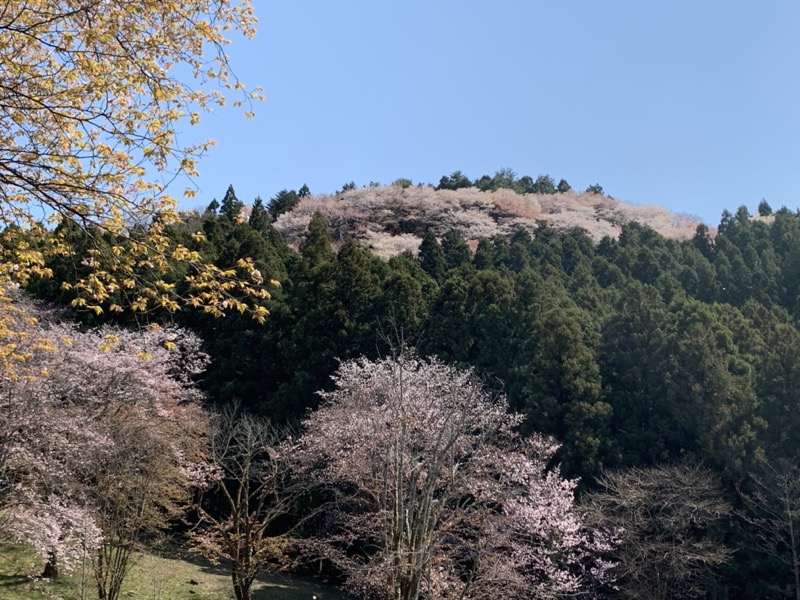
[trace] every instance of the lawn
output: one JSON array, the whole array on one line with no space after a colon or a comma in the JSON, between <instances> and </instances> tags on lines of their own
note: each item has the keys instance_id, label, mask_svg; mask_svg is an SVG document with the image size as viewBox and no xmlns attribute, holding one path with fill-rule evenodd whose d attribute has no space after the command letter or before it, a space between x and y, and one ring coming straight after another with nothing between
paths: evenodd
<instances>
[{"instance_id":1,"label":"lawn","mask_svg":"<svg viewBox=\"0 0 800 600\"><path fill-rule=\"evenodd\" d=\"M228 600L233 598L229 574L225 569L200 562L149 555L138 556L135 565L125 582L121 596L122 600ZM34 576L42 571L42 561L25 546L6 544L0 544L0 597L4 600L94 600L98 595L92 584L91 575L88 568L83 578L81 569L56 581L40 580ZM253 600L310 600L315 597L319 600L346 600L350 597L333 588L322 585L310 580L283 574L269 574L254 585Z\"/></svg>"}]
</instances>

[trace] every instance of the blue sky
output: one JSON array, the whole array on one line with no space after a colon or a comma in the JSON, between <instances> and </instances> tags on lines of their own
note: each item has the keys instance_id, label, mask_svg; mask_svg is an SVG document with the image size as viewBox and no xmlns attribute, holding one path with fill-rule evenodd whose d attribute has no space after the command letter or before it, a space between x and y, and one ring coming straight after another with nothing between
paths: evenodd
<instances>
[{"instance_id":1,"label":"blue sky","mask_svg":"<svg viewBox=\"0 0 800 600\"><path fill-rule=\"evenodd\" d=\"M210 115L190 134L214 138L218 144L200 165L199 192L191 207L205 205L233 184L239 198L249 203L258 195L267 200L283 188L297 189L305 182L313 193L333 193L352 179L358 186L401 178L434 183L457 169L474 178L507 167L521 175L563 177L577 190L598 182L615 198L642 204L656 203L716 225L722 210L747 205L752 212L763 197L775 208L800 206L800 2L793 0L746 1L498 0L407 0L403 2L295 0L284 2L253 1L261 23L255 40L236 40L228 51L236 73L248 86L262 85L267 99L255 107L257 116L249 121L233 109Z\"/></svg>"}]
</instances>

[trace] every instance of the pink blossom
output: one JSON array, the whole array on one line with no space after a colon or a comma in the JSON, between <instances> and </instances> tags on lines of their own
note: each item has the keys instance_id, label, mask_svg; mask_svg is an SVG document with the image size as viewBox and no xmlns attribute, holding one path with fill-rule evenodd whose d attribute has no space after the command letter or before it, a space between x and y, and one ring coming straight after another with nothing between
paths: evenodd
<instances>
[{"instance_id":1,"label":"pink blossom","mask_svg":"<svg viewBox=\"0 0 800 600\"><path fill-rule=\"evenodd\" d=\"M319 410L309 416L295 452L300 471L342 493L327 513L317 535L305 544L307 556L323 556L346 575L348 588L364 598L417 599L421 594L429 598L554 597L585 590L608 575L594 552L599 549L574 507L575 482L563 479L547 467L558 447L553 440L537 435L524 439L515 432L523 417L508 413L505 399L487 394L471 371L458 371L436 360L426 361L407 355L373 362L363 359L342 364L335 376L336 391L322 394L325 401Z\"/></svg>"},{"instance_id":2,"label":"pink blossom","mask_svg":"<svg viewBox=\"0 0 800 600\"><path fill-rule=\"evenodd\" d=\"M196 465L202 463L198 448L205 420L195 400L200 397L190 378L208 362L196 337L177 328L137 331L106 327L86 331L69 322L64 315L20 296L16 300L19 355L25 358L21 370L0 372L0 500L5 508L2 525L13 537L30 543L42 557L68 570L122 535L112 522L121 512L123 499L133 501L150 512L139 511L149 522L137 525L142 532L159 519L167 519L183 490L211 476Z\"/></svg>"}]
</instances>

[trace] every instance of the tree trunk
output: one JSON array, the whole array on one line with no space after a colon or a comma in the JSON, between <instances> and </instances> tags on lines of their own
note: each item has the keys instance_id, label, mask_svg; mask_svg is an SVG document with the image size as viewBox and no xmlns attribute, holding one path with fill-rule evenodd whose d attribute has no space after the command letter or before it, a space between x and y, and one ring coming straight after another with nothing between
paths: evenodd
<instances>
[{"instance_id":1,"label":"tree trunk","mask_svg":"<svg viewBox=\"0 0 800 600\"><path fill-rule=\"evenodd\" d=\"M232 576L234 593L236 600L251 600L251 594L252 580L243 575L236 565L232 565Z\"/></svg>"},{"instance_id":2,"label":"tree trunk","mask_svg":"<svg viewBox=\"0 0 800 600\"><path fill-rule=\"evenodd\" d=\"M800 557L798 553L796 535L794 528L793 513L788 501L785 504L785 508L787 515L787 519L789 527L791 552L792 556L792 563L794 579L795 595L796 600L800 600Z\"/></svg>"},{"instance_id":3,"label":"tree trunk","mask_svg":"<svg viewBox=\"0 0 800 600\"><path fill-rule=\"evenodd\" d=\"M50 550L48 553L47 557L42 574L42 577L48 579L54 579L58 578L59 573L58 572L57 557L55 551Z\"/></svg>"}]
</instances>

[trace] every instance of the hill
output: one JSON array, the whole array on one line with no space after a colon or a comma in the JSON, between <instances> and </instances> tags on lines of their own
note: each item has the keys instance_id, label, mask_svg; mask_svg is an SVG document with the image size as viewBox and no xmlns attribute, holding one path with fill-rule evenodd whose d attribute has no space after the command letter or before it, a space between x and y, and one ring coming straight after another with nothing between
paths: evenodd
<instances>
[{"instance_id":1,"label":"hill","mask_svg":"<svg viewBox=\"0 0 800 600\"><path fill-rule=\"evenodd\" d=\"M312 214L318 210L328 223L334 241L342 241L349 235L384 259L408 249L416 252L425 230L432 229L438 237L450 230L458 230L474 247L478 239L499 234L508 234L519 228L532 232L543 222L561 232L581 227L597 242L607 235L616 239L625 223L638 222L647 225L665 237L682 240L691 238L700 222L699 218L684 214L675 214L660 206L629 204L595 193L520 194L510 189L482 191L474 187L455 190L437 190L428 185L410 186L390 185L352 189L332 195L310 195L302 198L292 210L279 216L275 225L289 245L297 248L304 238Z\"/></svg>"}]
</instances>

